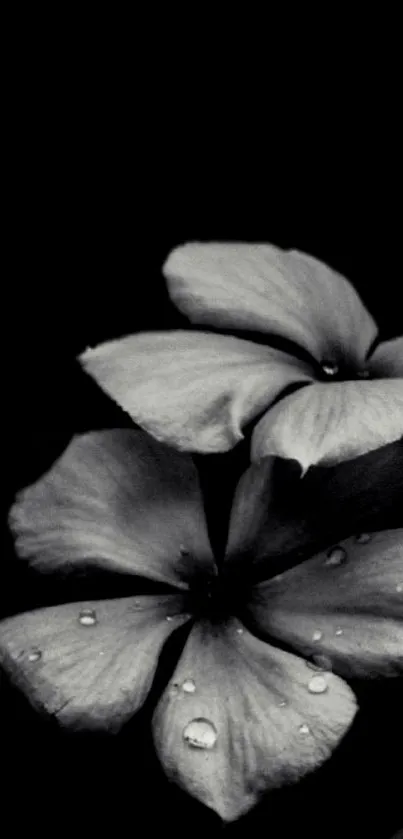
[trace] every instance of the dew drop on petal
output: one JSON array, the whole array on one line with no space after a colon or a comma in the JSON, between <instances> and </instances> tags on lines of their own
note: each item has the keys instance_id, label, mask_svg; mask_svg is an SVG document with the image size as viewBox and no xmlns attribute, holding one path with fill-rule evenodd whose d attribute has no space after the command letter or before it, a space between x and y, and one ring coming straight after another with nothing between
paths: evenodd
<instances>
[{"instance_id":1,"label":"dew drop on petal","mask_svg":"<svg viewBox=\"0 0 403 839\"><path fill-rule=\"evenodd\" d=\"M313 670L317 670L331 672L332 666L331 659L327 656L323 654L314 654L311 660L305 662L308 667Z\"/></svg>"},{"instance_id":2,"label":"dew drop on petal","mask_svg":"<svg viewBox=\"0 0 403 839\"><path fill-rule=\"evenodd\" d=\"M323 636L323 634L321 631L317 630L313 633L312 639L313 637L313 641L320 641Z\"/></svg>"},{"instance_id":3,"label":"dew drop on petal","mask_svg":"<svg viewBox=\"0 0 403 839\"><path fill-rule=\"evenodd\" d=\"M314 675L310 680L308 685L308 689L310 693L317 694L321 694L327 692L328 686L326 680L324 676L318 675Z\"/></svg>"},{"instance_id":4,"label":"dew drop on petal","mask_svg":"<svg viewBox=\"0 0 403 839\"><path fill-rule=\"evenodd\" d=\"M32 663L36 663L37 662L42 658L42 654L40 650L36 649L32 649L28 654L28 661Z\"/></svg>"},{"instance_id":5,"label":"dew drop on petal","mask_svg":"<svg viewBox=\"0 0 403 839\"><path fill-rule=\"evenodd\" d=\"M338 627L335 632L336 637L337 636L341 636L343 634L343 630L339 627Z\"/></svg>"},{"instance_id":6,"label":"dew drop on petal","mask_svg":"<svg viewBox=\"0 0 403 839\"><path fill-rule=\"evenodd\" d=\"M182 686L182 690L186 693L194 693L196 689L196 687L195 683L193 679L187 679L183 682Z\"/></svg>"},{"instance_id":7,"label":"dew drop on petal","mask_svg":"<svg viewBox=\"0 0 403 839\"><path fill-rule=\"evenodd\" d=\"M396 592L401 593L403 590L403 586L400 584L399 583L396 587Z\"/></svg>"},{"instance_id":8,"label":"dew drop on petal","mask_svg":"<svg viewBox=\"0 0 403 839\"><path fill-rule=\"evenodd\" d=\"M306 724L302 724L299 728L299 732L302 734L309 734L309 728Z\"/></svg>"},{"instance_id":9,"label":"dew drop on petal","mask_svg":"<svg viewBox=\"0 0 403 839\"><path fill-rule=\"evenodd\" d=\"M279 702L279 707L285 707L287 706L287 702L284 700L283 700Z\"/></svg>"},{"instance_id":10,"label":"dew drop on petal","mask_svg":"<svg viewBox=\"0 0 403 839\"><path fill-rule=\"evenodd\" d=\"M218 736L216 728L212 722L205 718L196 718L187 724L183 731L183 737L186 743L193 748L211 750L215 745Z\"/></svg>"},{"instance_id":11,"label":"dew drop on petal","mask_svg":"<svg viewBox=\"0 0 403 839\"><path fill-rule=\"evenodd\" d=\"M180 548L180 554L182 557L186 557L190 556L190 551L183 545L181 545Z\"/></svg>"},{"instance_id":12,"label":"dew drop on petal","mask_svg":"<svg viewBox=\"0 0 403 839\"><path fill-rule=\"evenodd\" d=\"M97 622L96 614L94 610L85 609L80 612L79 617L79 623L84 626L94 626Z\"/></svg>"},{"instance_id":13,"label":"dew drop on petal","mask_svg":"<svg viewBox=\"0 0 403 839\"><path fill-rule=\"evenodd\" d=\"M326 560L324 564L327 566L338 566L345 562L347 558L347 552L341 546L337 546L328 551Z\"/></svg>"},{"instance_id":14,"label":"dew drop on petal","mask_svg":"<svg viewBox=\"0 0 403 839\"><path fill-rule=\"evenodd\" d=\"M238 627L236 630L237 634L239 635L243 635L244 631L245 630L241 627Z\"/></svg>"},{"instance_id":15,"label":"dew drop on petal","mask_svg":"<svg viewBox=\"0 0 403 839\"><path fill-rule=\"evenodd\" d=\"M328 377L333 377L337 375L339 371L338 365L331 360L326 360L322 362L321 367L324 374Z\"/></svg>"},{"instance_id":16,"label":"dew drop on petal","mask_svg":"<svg viewBox=\"0 0 403 839\"><path fill-rule=\"evenodd\" d=\"M358 533L356 537L356 542L360 544L367 544L371 539L371 535L368 533Z\"/></svg>"}]
</instances>

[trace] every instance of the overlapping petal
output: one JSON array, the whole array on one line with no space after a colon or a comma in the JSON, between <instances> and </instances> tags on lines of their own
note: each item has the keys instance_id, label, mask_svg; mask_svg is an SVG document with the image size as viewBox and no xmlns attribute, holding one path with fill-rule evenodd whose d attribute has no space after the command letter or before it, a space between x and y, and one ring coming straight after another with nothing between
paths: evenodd
<instances>
[{"instance_id":1,"label":"overlapping petal","mask_svg":"<svg viewBox=\"0 0 403 839\"><path fill-rule=\"evenodd\" d=\"M403 378L403 335L391 340L380 343L372 355L368 363L368 370L374 376L387 378L392 377Z\"/></svg>"},{"instance_id":2,"label":"overlapping petal","mask_svg":"<svg viewBox=\"0 0 403 839\"><path fill-rule=\"evenodd\" d=\"M124 429L95 432L75 437L62 456L45 476L19 494L10 515L10 524L15 535L17 552L44 571L68 571L76 567L92 565L112 571L137 575L185 589L192 572L197 568L214 564L207 533L202 500L196 469L190 457L167 448L141 431Z\"/></svg>"},{"instance_id":3,"label":"overlapping petal","mask_svg":"<svg viewBox=\"0 0 403 839\"><path fill-rule=\"evenodd\" d=\"M230 574L235 570L245 582L251 578L266 579L274 575L274 567L281 569L300 560L301 555L308 559L332 539L345 538L358 529L383 529L396 527L400 523L403 500L403 441L397 441L350 460L329 467L313 466L301 481L301 469L295 461L266 457L250 466L243 474L237 486L232 505L225 562Z\"/></svg>"},{"instance_id":4,"label":"overlapping petal","mask_svg":"<svg viewBox=\"0 0 403 839\"><path fill-rule=\"evenodd\" d=\"M230 449L243 438L242 428L275 400L283 390L291 384L311 381L311 371L309 366L287 354L267 347L233 337L199 332L178 331L162 333L141 333L101 345L94 349L86 351L80 359L85 368L103 389L140 425L157 438L178 448L211 453Z\"/></svg>"},{"instance_id":5,"label":"overlapping petal","mask_svg":"<svg viewBox=\"0 0 403 839\"><path fill-rule=\"evenodd\" d=\"M327 465L355 457L399 439L403 434L403 379L384 380L353 381L317 384L301 388L298 392L285 397L263 416L254 429L252 440L252 459L257 460L270 454L298 460L305 472L313 463Z\"/></svg>"},{"instance_id":6,"label":"overlapping petal","mask_svg":"<svg viewBox=\"0 0 403 839\"><path fill-rule=\"evenodd\" d=\"M319 362L329 358L361 366L377 332L376 325L351 284L337 272L318 260L297 251L285 251L270 245L251 243L196 243L184 244L171 252L163 268L172 300L192 322L230 329L243 329L278 335L294 342L309 352Z\"/></svg>"},{"instance_id":7,"label":"overlapping petal","mask_svg":"<svg viewBox=\"0 0 403 839\"><path fill-rule=\"evenodd\" d=\"M177 668L155 712L153 730L158 756L168 776L209 807L215 810L226 822L235 819L251 808L266 791L298 779L327 759L352 722L356 709L355 698L349 687L332 673L327 675L324 690L311 682L313 674L302 659L258 640L233 619L219 628L207 622L196 624L190 634Z\"/></svg>"},{"instance_id":8,"label":"overlapping petal","mask_svg":"<svg viewBox=\"0 0 403 839\"><path fill-rule=\"evenodd\" d=\"M306 657L316 654L326 655L336 672L345 677L389 676L403 673L403 528L376 533L358 534L340 542L309 560L254 588L246 609L252 627L261 637L278 639Z\"/></svg>"},{"instance_id":9,"label":"overlapping petal","mask_svg":"<svg viewBox=\"0 0 403 839\"><path fill-rule=\"evenodd\" d=\"M0 662L12 682L17 685L35 707L46 714L53 715L62 726L81 729L116 731L139 710L148 695L163 644L172 632L184 623L188 617L183 613L183 600L181 595L164 595L68 604L25 613L0 622Z\"/></svg>"}]
</instances>

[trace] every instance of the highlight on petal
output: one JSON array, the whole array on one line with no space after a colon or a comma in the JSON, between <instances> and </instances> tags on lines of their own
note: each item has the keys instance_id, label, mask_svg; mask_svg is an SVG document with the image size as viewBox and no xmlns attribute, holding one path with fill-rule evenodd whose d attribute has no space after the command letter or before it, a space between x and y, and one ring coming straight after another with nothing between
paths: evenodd
<instances>
[{"instance_id":1,"label":"highlight on petal","mask_svg":"<svg viewBox=\"0 0 403 839\"><path fill-rule=\"evenodd\" d=\"M319 654L326 657L335 671L345 677L361 677L392 676L403 673L403 528L376 533L361 533L340 542L280 576L260 584L254 588L246 610L248 623L261 637L279 640L308 658Z\"/></svg>"},{"instance_id":2,"label":"highlight on petal","mask_svg":"<svg viewBox=\"0 0 403 839\"><path fill-rule=\"evenodd\" d=\"M163 268L171 298L177 306L193 323L233 329L246 329L280 336L296 343L305 349L319 362L336 356L335 360L361 365L377 333L376 325L351 284L337 272L318 260L297 251L285 251L275 246L255 243L202 243L194 242L180 246L171 252Z\"/></svg>"},{"instance_id":3,"label":"highlight on petal","mask_svg":"<svg viewBox=\"0 0 403 839\"><path fill-rule=\"evenodd\" d=\"M254 429L252 440L252 460L257 460L268 455L276 455L297 460L305 471L313 464L329 465L355 457L399 439L403 434L403 380L350 381L327 384L314 384L284 398L262 417Z\"/></svg>"},{"instance_id":4,"label":"highlight on petal","mask_svg":"<svg viewBox=\"0 0 403 839\"><path fill-rule=\"evenodd\" d=\"M153 721L153 734L158 756L167 775L204 804L213 809L226 821L234 820L250 809L266 791L297 780L327 759L352 722L356 709L355 698L349 687L329 672L323 689L310 685L313 674L302 659L264 643L253 636L235 619L218 628L208 622L196 624L192 629L176 670L156 710Z\"/></svg>"},{"instance_id":5,"label":"highlight on petal","mask_svg":"<svg viewBox=\"0 0 403 839\"><path fill-rule=\"evenodd\" d=\"M141 426L157 438L178 448L202 452L216 452L230 449L243 438L242 427L272 403L289 384L311 380L311 374L309 366L282 352L233 337L199 332L177 331L169 332L141 333L101 345L84 353L80 360L87 371L107 393Z\"/></svg>"},{"instance_id":6,"label":"highlight on petal","mask_svg":"<svg viewBox=\"0 0 403 839\"><path fill-rule=\"evenodd\" d=\"M140 431L123 429L94 432L75 437L61 457L44 477L20 493L10 514L10 525L16 537L16 548L19 555L30 560L43 571L68 571L81 566L91 565L111 571L133 574L185 589L194 568L214 564L208 539L201 494L196 469L190 457L167 448Z\"/></svg>"},{"instance_id":7,"label":"highlight on petal","mask_svg":"<svg viewBox=\"0 0 403 839\"><path fill-rule=\"evenodd\" d=\"M150 689L162 647L169 635L187 620L180 595L165 595L67 604L26 613L3 620L0 624L0 662L10 679L39 711L55 717L61 726L82 729L116 731L136 713L144 703Z\"/></svg>"},{"instance_id":8,"label":"highlight on petal","mask_svg":"<svg viewBox=\"0 0 403 839\"><path fill-rule=\"evenodd\" d=\"M403 335L391 340L380 343L368 361L368 372L374 376L388 378L390 377L403 378Z\"/></svg>"}]
</instances>

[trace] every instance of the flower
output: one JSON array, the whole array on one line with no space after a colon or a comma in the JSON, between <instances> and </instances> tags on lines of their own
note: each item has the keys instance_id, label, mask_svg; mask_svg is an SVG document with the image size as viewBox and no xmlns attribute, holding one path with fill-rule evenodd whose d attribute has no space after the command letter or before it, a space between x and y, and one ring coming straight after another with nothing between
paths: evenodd
<instances>
[{"instance_id":1,"label":"flower","mask_svg":"<svg viewBox=\"0 0 403 839\"><path fill-rule=\"evenodd\" d=\"M356 712L355 696L343 677L393 675L403 671L403 529L392 529L352 536L346 513L356 503L358 524L375 523L380 499L388 493L386 510L401 491L403 450L381 452L331 470L314 470L305 482L311 498L305 507L287 491L286 504L276 489L279 460L268 458L250 467L240 480L234 499L225 558L215 560L210 546L196 468L190 456L170 449L139 430L98 431L75 437L45 477L19 494L9 517L18 553L43 572L68 572L101 567L104 571L133 575L133 589L138 576L170 588L163 593L66 604L8 617L0 623L0 662L10 678L38 709L54 716L62 726L117 731L141 708L150 690L164 643L175 630L187 624L188 634L178 664L154 711L152 725L155 748L167 775L229 822L250 809L265 791L296 780L326 760L350 726ZM331 532L337 540L327 551L318 547ZM309 559L293 566L301 548Z\"/></svg>"},{"instance_id":2,"label":"flower","mask_svg":"<svg viewBox=\"0 0 403 839\"><path fill-rule=\"evenodd\" d=\"M355 457L403 436L403 336L377 344L377 326L348 281L321 262L302 253L259 244L192 243L176 248L169 256L163 268L172 302L195 324L237 334L183 330L137 334L106 343L84 353L80 361L101 386L138 424L159 439L180 449L208 453L230 450L243 437L245 426L254 421L251 453L252 461L270 455L297 459L304 473L312 464L330 464Z\"/></svg>"}]
</instances>

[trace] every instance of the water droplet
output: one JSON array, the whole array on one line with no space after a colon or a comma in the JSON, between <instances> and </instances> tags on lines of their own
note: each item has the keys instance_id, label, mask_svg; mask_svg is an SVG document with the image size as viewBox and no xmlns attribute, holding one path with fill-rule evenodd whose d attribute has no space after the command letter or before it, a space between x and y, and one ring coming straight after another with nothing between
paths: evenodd
<instances>
[{"instance_id":1,"label":"water droplet","mask_svg":"<svg viewBox=\"0 0 403 839\"><path fill-rule=\"evenodd\" d=\"M332 377L336 376L339 371L339 369L338 365L334 362L330 360L324 360L321 365L323 373L328 377Z\"/></svg>"},{"instance_id":2,"label":"water droplet","mask_svg":"<svg viewBox=\"0 0 403 839\"><path fill-rule=\"evenodd\" d=\"M313 670L317 670L331 672L332 668L332 664L330 658L323 654L315 654L310 661L306 661L306 665Z\"/></svg>"},{"instance_id":3,"label":"water droplet","mask_svg":"<svg viewBox=\"0 0 403 839\"><path fill-rule=\"evenodd\" d=\"M370 376L370 371L366 369L362 369L357 372L357 377L361 379L368 379Z\"/></svg>"},{"instance_id":4,"label":"water droplet","mask_svg":"<svg viewBox=\"0 0 403 839\"><path fill-rule=\"evenodd\" d=\"M396 592L401 593L403 590L403 586L400 584L399 583L396 587Z\"/></svg>"},{"instance_id":5,"label":"water droplet","mask_svg":"<svg viewBox=\"0 0 403 839\"><path fill-rule=\"evenodd\" d=\"M169 622L171 622L174 618L174 616L166 616L166 620Z\"/></svg>"},{"instance_id":6,"label":"water droplet","mask_svg":"<svg viewBox=\"0 0 403 839\"><path fill-rule=\"evenodd\" d=\"M191 679L187 679L183 682L182 686L182 690L186 693L194 693L196 689L195 681Z\"/></svg>"},{"instance_id":7,"label":"water droplet","mask_svg":"<svg viewBox=\"0 0 403 839\"><path fill-rule=\"evenodd\" d=\"M327 691L328 687L326 680L324 676L318 675L314 675L310 680L308 685L308 689L310 693L321 694Z\"/></svg>"},{"instance_id":8,"label":"water droplet","mask_svg":"<svg viewBox=\"0 0 403 839\"><path fill-rule=\"evenodd\" d=\"M302 734L309 734L309 728L306 724L302 724L299 728L299 732Z\"/></svg>"},{"instance_id":9,"label":"water droplet","mask_svg":"<svg viewBox=\"0 0 403 839\"><path fill-rule=\"evenodd\" d=\"M312 637L313 639L313 641L319 641L322 639L323 635L324 634L320 631L318 630L314 632Z\"/></svg>"},{"instance_id":10,"label":"water droplet","mask_svg":"<svg viewBox=\"0 0 403 839\"><path fill-rule=\"evenodd\" d=\"M190 551L183 545L181 545L180 548L180 554L182 557L186 557L190 556Z\"/></svg>"},{"instance_id":11,"label":"water droplet","mask_svg":"<svg viewBox=\"0 0 403 839\"><path fill-rule=\"evenodd\" d=\"M242 635L243 635L244 631L245 630L241 627L238 627L236 630L237 634Z\"/></svg>"},{"instance_id":12,"label":"water droplet","mask_svg":"<svg viewBox=\"0 0 403 839\"><path fill-rule=\"evenodd\" d=\"M80 612L79 617L79 623L84 626L92 626L96 624L97 620L95 611L90 609L85 609Z\"/></svg>"},{"instance_id":13,"label":"water droplet","mask_svg":"<svg viewBox=\"0 0 403 839\"><path fill-rule=\"evenodd\" d=\"M272 582L278 583L282 580L284 575L282 574L278 574L272 578Z\"/></svg>"},{"instance_id":14,"label":"water droplet","mask_svg":"<svg viewBox=\"0 0 403 839\"><path fill-rule=\"evenodd\" d=\"M29 652L28 657L28 661L32 663L38 662L42 657L42 654L40 650L36 649L33 649Z\"/></svg>"},{"instance_id":15,"label":"water droplet","mask_svg":"<svg viewBox=\"0 0 403 839\"><path fill-rule=\"evenodd\" d=\"M326 560L324 564L327 566L338 566L345 562L347 558L347 552L341 546L337 546L328 551Z\"/></svg>"},{"instance_id":16,"label":"water droplet","mask_svg":"<svg viewBox=\"0 0 403 839\"><path fill-rule=\"evenodd\" d=\"M279 702L279 707L285 707L287 706L287 702L284 700L283 700Z\"/></svg>"},{"instance_id":17,"label":"water droplet","mask_svg":"<svg viewBox=\"0 0 403 839\"><path fill-rule=\"evenodd\" d=\"M204 718L196 718L186 725L183 731L183 737L189 746L200 749L212 749L215 745L218 736L217 731L212 722Z\"/></svg>"},{"instance_id":18,"label":"water droplet","mask_svg":"<svg viewBox=\"0 0 403 839\"><path fill-rule=\"evenodd\" d=\"M358 533L356 537L356 542L360 544L364 544L368 543L371 539L371 535L368 533Z\"/></svg>"},{"instance_id":19,"label":"water droplet","mask_svg":"<svg viewBox=\"0 0 403 839\"><path fill-rule=\"evenodd\" d=\"M341 636L343 634L343 630L339 627L338 627L335 632L336 637L337 636Z\"/></svg>"},{"instance_id":20,"label":"water droplet","mask_svg":"<svg viewBox=\"0 0 403 839\"><path fill-rule=\"evenodd\" d=\"M179 690L179 686L177 683L173 683L170 689L170 694L171 696L175 696L178 694Z\"/></svg>"},{"instance_id":21,"label":"water droplet","mask_svg":"<svg viewBox=\"0 0 403 839\"><path fill-rule=\"evenodd\" d=\"M105 652L104 651L100 651L99 654L99 656L104 656L105 654Z\"/></svg>"}]
</instances>

